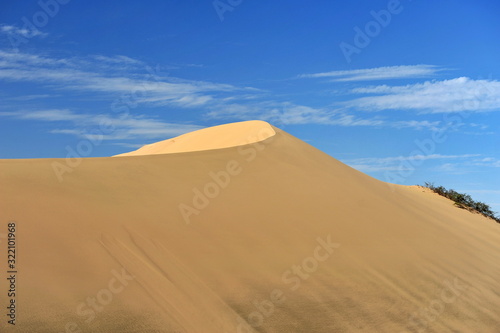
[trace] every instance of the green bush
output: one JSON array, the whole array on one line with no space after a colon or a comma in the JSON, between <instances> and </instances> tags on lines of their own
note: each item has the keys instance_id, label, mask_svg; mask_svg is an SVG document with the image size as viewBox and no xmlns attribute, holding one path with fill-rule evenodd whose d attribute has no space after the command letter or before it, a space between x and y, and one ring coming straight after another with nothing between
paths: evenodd
<instances>
[{"instance_id":1,"label":"green bush","mask_svg":"<svg viewBox=\"0 0 500 333\"><path fill-rule=\"evenodd\" d=\"M449 190L442 186L436 186L432 183L426 182L424 186L428 188L434 192L451 200L454 201L456 206L460 208L479 213L487 217L491 218L500 223L500 217L496 216L495 213L491 210L490 206L482 202L472 200L471 195L460 193L452 189Z\"/></svg>"}]
</instances>

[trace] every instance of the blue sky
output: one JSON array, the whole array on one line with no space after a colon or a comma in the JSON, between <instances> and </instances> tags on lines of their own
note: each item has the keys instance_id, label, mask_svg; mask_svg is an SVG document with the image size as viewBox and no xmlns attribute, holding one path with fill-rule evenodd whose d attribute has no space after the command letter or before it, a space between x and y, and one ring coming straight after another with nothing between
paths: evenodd
<instances>
[{"instance_id":1,"label":"blue sky","mask_svg":"<svg viewBox=\"0 0 500 333\"><path fill-rule=\"evenodd\" d=\"M317 1L182 0L178 1L97 1L59 0L24 1L4 0L0 5L0 158L64 157L84 140L90 140L92 146L82 156L108 156L132 150L144 144L162 140L190 131L223 123L253 119L265 120L306 141L336 158L381 180L404 184L422 184L429 181L466 192L500 210L500 66L497 61L500 50L500 3L492 0L467 1L463 0Z\"/></svg>"}]
</instances>

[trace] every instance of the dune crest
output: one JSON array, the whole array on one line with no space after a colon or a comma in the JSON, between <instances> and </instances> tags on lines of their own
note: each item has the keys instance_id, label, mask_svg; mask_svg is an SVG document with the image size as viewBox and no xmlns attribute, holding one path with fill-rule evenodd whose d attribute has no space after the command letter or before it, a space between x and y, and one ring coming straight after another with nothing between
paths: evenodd
<instances>
[{"instance_id":1,"label":"dune crest","mask_svg":"<svg viewBox=\"0 0 500 333\"><path fill-rule=\"evenodd\" d=\"M209 150L233 147L262 141L277 134L271 125L265 121L255 120L228 124L211 127L188 133L166 140L146 145L134 151L117 155L115 156L135 156L187 152Z\"/></svg>"}]
</instances>

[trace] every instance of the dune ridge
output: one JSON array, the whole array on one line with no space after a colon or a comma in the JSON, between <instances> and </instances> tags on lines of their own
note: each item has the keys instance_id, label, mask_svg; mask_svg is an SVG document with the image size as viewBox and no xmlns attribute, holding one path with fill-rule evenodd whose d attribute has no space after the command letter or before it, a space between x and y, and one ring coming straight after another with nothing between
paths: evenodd
<instances>
[{"instance_id":1,"label":"dune ridge","mask_svg":"<svg viewBox=\"0 0 500 333\"><path fill-rule=\"evenodd\" d=\"M60 183L50 165L59 159L21 160L0 160L0 215L3 221L16 221L19 231L19 285L17 326L0 323L1 332L141 332L145 333L200 332L399 332L498 332L500 313L500 231L497 223L484 217L456 208L451 201L421 188L387 184L351 168L282 130L272 127L274 134L245 144L246 136L270 125L266 123L252 123L249 132L235 131L227 145L206 143L198 149L189 135L184 148L154 147L149 155L132 155L121 158L88 158ZM1 279L0 291L8 290L7 279Z\"/></svg>"},{"instance_id":2,"label":"dune ridge","mask_svg":"<svg viewBox=\"0 0 500 333\"><path fill-rule=\"evenodd\" d=\"M209 150L233 147L262 141L276 134L272 126L264 121L254 120L228 124L211 127L192 132L166 140L146 145L134 151L117 155L115 156L135 156L174 153Z\"/></svg>"}]
</instances>

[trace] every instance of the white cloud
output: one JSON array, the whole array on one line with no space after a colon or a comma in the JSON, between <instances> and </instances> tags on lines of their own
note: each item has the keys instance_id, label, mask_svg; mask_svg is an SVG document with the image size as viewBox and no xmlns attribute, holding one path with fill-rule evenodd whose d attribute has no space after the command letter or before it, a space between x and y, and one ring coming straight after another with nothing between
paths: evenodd
<instances>
[{"instance_id":1,"label":"white cloud","mask_svg":"<svg viewBox=\"0 0 500 333\"><path fill-rule=\"evenodd\" d=\"M171 104L182 107L189 107L205 105L213 100L212 94L244 90L231 85L200 81L191 81L168 77L162 77L149 67L148 71L153 73L145 73L146 68L141 73L124 71L124 66L141 63L125 56L107 57L97 56L98 61L87 59L83 60L74 58L62 59L57 59L36 55L0 51L0 79L11 81L36 82L42 85L50 84L52 88L60 90L70 90L133 95L134 103L150 103L162 105ZM101 62L106 62L106 66L98 67ZM120 70L113 70L115 64ZM96 67L102 71L95 71Z\"/></svg>"},{"instance_id":2,"label":"white cloud","mask_svg":"<svg viewBox=\"0 0 500 333\"><path fill-rule=\"evenodd\" d=\"M118 55L110 57L110 56L97 55L92 57L98 61L110 63L115 64L134 64L143 65L145 64L141 61L128 57L129 56Z\"/></svg>"},{"instance_id":3,"label":"white cloud","mask_svg":"<svg viewBox=\"0 0 500 333\"><path fill-rule=\"evenodd\" d=\"M478 159L474 161L473 161L472 165L476 166L491 167L500 168L500 159L499 159L488 157L489 158Z\"/></svg>"},{"instance_id":4,"label":"white cloud","mask_svg":"<svg viewBox=\"0 0 500 333\"><path fill-rule=\"evenodd\" d=\"M438 154L431 154L429 155L420 155L400 156L388 157L362 158L343 160L343 162L358 170L365 172L394 171L398 171L404 168L403 163L414 161L414 164L429 160L445 160L468 159L479 156L479 154L446 155Z\"/></svg>"},{"instance_id":5,"label":"white cloud","mask_svg":"<svg viewBox=\"0 0 500 333\"><path fill-rule=\"evenodd\" d=\"M363 117L348 113L344 110L323 108L313 108L308 106L300 105L288 102L283 103L273 102L261 102L252 104L225 104L219 105L207 114L208 117L218 119L224 118L225 119L246 120L257 119L268 121L278 126L283 125L292 125L315 124L350 127L357 126L395 128L397 129L408 128L419 130L425 129L434 130L440 126L440 121L415 120L397 121L387 120L381 117Z\"/></svg>"},{"instance_id":6,"label":"white cloud","mask_svg":"<svg viewBox=\"0 0 500 333\"><path fill-rule=\"evenodd\" d=\"M165 139L203 128L197 125L163 122L159 120L138 115L117 117L109 114L104 114L96 115L92 114L76 113L67 109L53 109L47 110L8 112L1 112L0 116L11 117L18 119L51 122L68 122L72 124L73 128L56 128L49 132L56 134L64 134L73 135L86 138L97 134L102 136L102 140Z\"/></svg>"},{"instance_id":7,"label":"white cloud","mask_svg":"<svg viewBox=\"0 0 500 333\"><path fill-rule=\"evenodd\" d=\"M335 71L320 73L299 75L299 78L334 78L334 81L368 81L379 80L396 79L417 78L430 77L443 70L437 66L429 65L408 65L406 66L393 66L353 70Z\"/></svg>"},{"instance_id":8,"label":"white cloud","mask_svg":"<svg viewBox=\"0 0 500 333\"><path fill-rule=\"evenodd\" d=\"M420 130L424 129L435 130L439 129L439 127L441 123L440 121L430 121L424 120L420 121L414 120L409 120L407 121L395 121L391 122L392 127L397 128L410 128Z\"/></svg>"},{"instance_id":9,"label":"white cloud","mask_svg":"<svg viewBox=\"0 0 500 333\"><path fill-rule=\"evenodd\" d=\"M487 194L491 194L500 195L500 190L466 190L463 192L470 193L474 193ZM496 203L499 204L500 204L500 203Z\"/></svg>"},{"instance_id":10,"label":"white cloud","mask_svg":"<svg viewBox=\"0 0 500 333\"><path fill-rule=\"evenodd\" d=\"M216 109L211 111L206 115L212 118L226 118L242 120L259 119L270 122L278 126L283 125L318 124L327 125L352 126L375 126L384 125L383 121L379 119L364 119L336 110L330 110L322 108L314 108L307 106L290 103L266 102L257 103L244 105L240 104L232 104L218 105Z\"/></svg>"},{"instance_id":11,"label":"white cloud","mask_svg":"<svg viewBox=\"0 0 500 333\"><path fill-rule=\"evenodd\" d=\"M415 110L430 113L438 113L468 111L491 111L500 109L500 81L490 80L475 80L464 77L440 81L428 81L423 83L413 84L402 86L391 86L383 85L353 89L351 92L357 94L373 94L378 95L358 98L345 103L349 107L364 110L376 111L389 110Z\"/></svg>"},{"instance_id":12,"label":"white cloud","mask_svg":"<svg viewBox=\"0 0 500 333\"><path fill-rule=\"evenodd\" d=\"M44 37L48 35L47 33L41 32L41 31L37 29L33 30L29 30L25 28L19 28L15 26L11 25L0 25L0 33L7 34L5 35L12 36L17 35L22 37L25 38L40 37Z\"/></svg>"},{"instance_id":13,"label":"white cloud","mask_svg":"<svg viewBox=\"0 0 500 333\"><path fill-rule=\"evenodd\" d=\"M142 105L158 107L165 106L187 108L203 108L207 117L228 120L237 120L262 119L278 125L319 124L337 126L365 126L403 129L407 128L419 130L426 129L435 130L441 122L426 120L392 120L378 116L357 115L353 111L370 109L381 110L397 106L409 108L427 107L433 99L438 104L447 98L439 87L446 86L451 91L459 85L468 83L467 79L444 81L396 87L378 86L359 88L350 91L357 94L377 94L377 96L368 96L344 102L333 107L313 107L287 102L280 102L273 100L264 100L265 94L254 88L248 87L240 88L232 85L202 81L186 80L161 74L158 66L154 69L140 61L123 55L109 56L100 55L85 57L59 58L0 50L0 80L34 83L60 94L65 91L74 91L80 93L96 92L108 95L112 111L126 110ZM383 67L366 70L336 72L342 80L354 80L378 77L385 75L413 76L437 71L436 66L424 65ZM5 106L8 101L4 99L2 102ZM426 96L413 96L419 93ZM19 107L11 103L10 107ZM495 81L483 81L490 83Z\"/></svg>"},{"instance_id":14,"label":"white cloud","mask_svg":"<svg viewBox=\"0 0 500 333\"><path fill-rule=\"evenodd\" d=\"M32 120L49 121L79 121L87 119L82 115L76 114L67 109L52 109L48 110L28 111L15 112L11 112L10 115L20 119Z\"/></svg>"},{"instance_id":15,"label":"white cloud","mask_svg":"<svg viewBox=\"0 0 500 333\"><path fill-rule=\"evenodd\" d=\"M34 94L30 95L25 95L13 97L9 97L3 98L4 102L5 100L14 101L20 101L37 100L50 98L54 97L54 95L46 94Z\"/></svg>"},{"instance_id":16,"label":"white cloud","mask_svg":"<svg viewBox=\"0 0 500 333\"><path fill-rule=\"evenodd\" d=\"M434 154L426 155L420 154L422 155L402 156L387 157L375 158L361 158L349 161L353 161L365 163L380 164L384 164L403 161L408 160L426 160L447 159L468 158L480 156L479 154L470 154L454 155L450 155Z\"/></svg>"}]
</instances>

